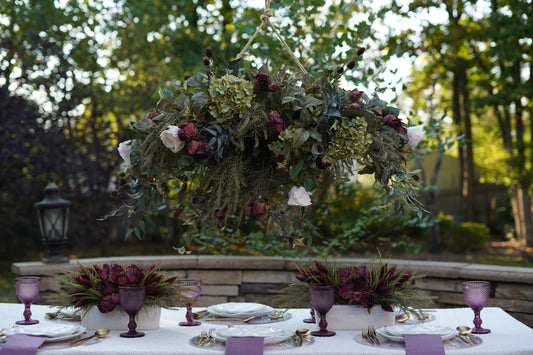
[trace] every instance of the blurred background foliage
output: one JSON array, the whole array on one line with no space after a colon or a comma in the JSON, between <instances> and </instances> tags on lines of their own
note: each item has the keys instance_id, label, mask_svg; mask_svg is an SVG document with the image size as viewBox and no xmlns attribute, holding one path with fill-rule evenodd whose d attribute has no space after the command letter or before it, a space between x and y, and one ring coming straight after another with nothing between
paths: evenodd
<instances>
[{"instance_id":1,"label":"blurred background foliage","mask_svg":"<svg viewBox=\"0 0 533 355\"><path fill-rule=\"evenodd\" d=\"M203 68L202 60L206 47L223 57L226 51L235 57L259 25L264 3L235 0L120 0L16 0L0 2L0 228L1 258L7 261L36 259L45 248L41 246L34 205L44 197L43 188L52 179L60 186L62 198L72 201L67 253L74 257L128 253L176 253L182 227L168 214L163 214L142 241L121 242L125 232L121 220L96 221L115 206L108 193L114 188L121 161L115 148L125 137L123 132L131 119L146 116L157 102L157 90ZM519 185L531 193L531 102L533 81L531 71L532 4L525 0L501 1L469 1L460 0L399 2L386 0L380 8L371 1L272 0L273 22L309 72L314 73L324 64L344 66L361 46L368 49L363 57L358 57L356 70L346 74L346 86L378 93L390 92L412 125L422 121L450 138L463 134L463 122L455 120L452 84L457 65L469 73L467 107L473 118L474 134L466 143L476 148L476 163L483 167L483 180ZM331 193L316 200L309 215L321 235L309 247L292 249L290 240L276 240L250 222L237 231L227 227L215 236L198 236L208 247L191 246L193 252L204 253L284 255L327 254L334 255L354 253L366 249L401 247L415 253L426 243L427 230L442 220L434 212L421 217L407 213L397 217L384 202L386 197L370 187L346 183L331 188ZM291 58L268 28L263 29L244 58L256 66L293 64ZM386 64L410 57L418 58L411 72L390 73ZM420 152L456 150L455 138L445 144L435 137ZM507 72L519 61L520 75L530 75L508 90L508 78L517 72ZM433 22L430 15L451 8L455 17ZM462 250L471 250L486 242L481 236L475 246L461 246ZM506 114L515 117L518 109L521 116L507 125ZM439 190L428 178L426 189ZM483 144L489 139L498 144ZM514 174L505 173L510 166Z\"/></svg>"}]
</instances>

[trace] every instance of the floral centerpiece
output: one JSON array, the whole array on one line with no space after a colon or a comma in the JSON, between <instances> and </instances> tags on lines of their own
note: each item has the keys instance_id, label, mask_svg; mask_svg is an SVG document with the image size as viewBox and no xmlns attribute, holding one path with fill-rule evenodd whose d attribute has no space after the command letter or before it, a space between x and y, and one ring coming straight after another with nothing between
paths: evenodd
<instances>
[{"instance_id":1,"label":"floral centerpiece","mask_svg":"<svg viewBox=\"0 0 533 355\"><path fill-rule=\"evenodd\" d=\"M123 203L107 216L125 216L129 224L129 232L141 237L151 213L166 210L190 227L191 236L200 229L221 227L228 223L231 215L239 223L244 219L263 219L269 230L277 230L287 237L296 226L305 226L299 206L310 206L313 201L313 194L324 190L337 181L343 181L354 173L371 174L392 195L402 196L410 203L417 202L413 195L416 185L405 165L424 133L421 126L409 127L400 119L398 110L375 96L371 97L360 90L344 90L338 85L343 72L355 68L356 59L347 63L346 68L328 67L320 70L318 78L308 74L296 73L283 65L271 73L267 67L246 71L240 68L242 58L217 69L213 52L208 49L204 60L205 71L176 82L170 89L161 89L157 107L146 117L132 122L126 133L129 139L120 143L118 150L128 167L120 176L114 195ZM358 51L357 56L363 55L364 49Z\"/></svg>"},{"instance_id":2,"label":"floral centerpiece","mask_svg":"<svg viewBox=\"0 0 533 355\"><path fill-rule=\"evenodd\" d=\"M166 276L154 265L142 269L133 264L126 267L119 264L105 264L101 266L95 265L91 267L80 265L78 272L67 271L67 279L63 280L61 288L65 295L62 299L63 306L73 306L86 311L95 306L102 313L108 313L120 307L119 286L145 285L145 306L169 306L180 301L181 297L177 283L177 276Z\"/></svg>"},{"instance_id":3,"label":"floral centerpiece","mask_svg":"<svg viewBox=\"0 0 533 355\"><path fill-rule=\"evenodd\" d=\"M372 264L369 268L365 265L343 267L315 261L314 266L298 267L299 273L295 278L309 285L318 284L335 286L336 304L359 304L369 310L378 305L386 311L393 312L393 306L405 309L412 307L423 307L431 304L431 298L416 287L412 281L420 276L405 272L400 272L397 266L386 263Z\"/></svg>"},{"instance_id":4,"label":"floral centerpiece","mask_svg":"<svg viewBox=\"0 0 533 355\"><path fill-rule=\"evenodd\" d=\"M413 281L423 276L400 271L397 266L384 263L380 261L367 266L342 266L314 261L313 264L302 267L298 266L297 282L293 282L283 289L276 291L275 302L283 307L309 307L309 285L335 285L335 304L327 314L328 328L335 330L356 330L366 328L369 324L378 327L394 324L395 318L394 307L405 312L421 315L421 307L433 306L433 298L416 287Z\"/></svg>"}]
</instances>

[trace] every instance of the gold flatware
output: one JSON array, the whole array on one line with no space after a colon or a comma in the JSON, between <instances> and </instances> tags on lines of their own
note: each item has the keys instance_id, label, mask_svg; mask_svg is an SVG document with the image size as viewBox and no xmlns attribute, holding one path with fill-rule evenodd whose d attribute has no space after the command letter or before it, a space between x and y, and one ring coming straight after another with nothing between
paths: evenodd
<instances>
[{"instance_id":1,"label":"gold flatware","mask_svg":"<svg viewBox=\"0 0 533 355\"><path fill-rule=\"evenodd\" d=\"M205 331L201 331L201 333L197 341L197 346L203 346L204 339L207 337L207 332Z\"/></svg>"},{"instance_id":2,"label":"gold flatware","mask_svg":"<svg viewBox=\"0 0 533 355\"><path fill-rule=\"evenodd\" d=\"M272 314L269 315L269 317L272 321L273 320L284 318L285 313L289 310L287 309L283 310L277 310Z\"/></svg>"},{"instance_id":3,"label":"gold flatware","mask_svg":"<svg viewBox=\"0 0 533 355\"><path fill-rule=\"evenodd\" d=\"M374 326L369 326L368 329L368 333L371 338L372 336L372 338L377 345L381 345L376 332Z\"/></svg>"},{"instance_id":4,"label":"gold flatware","mask_svg":"<svg viewBox=\"0 0 533 355\"><path fill-rule=\"evenodd\" d=\"M107 328L102 328L97 330L96 330L94 335L84 338L81 339L70 343L70 346L75 347L73 346L78 346L91 339L95 337L102 338L106 337L109 333L111 331Z\"/></svg>"},{"instance_id":5,"label":"gold flatware","mask_svg":"<svg viewBox=\"0 0 533 355\"><path fill-rule=\"evenodd\" d=\"M220 318L208 319L204 320L205 322L218 321L241 321L245 323L247 323L252 320L256 318L256 316L252 316L250 317L245 319L237 318Z\"/></svg>"},{"instance_id":6,"label":"gold flatware","mask_svg":"<svg viewBox=\"0 0 533 355\"><path fill-rule=\"evenodd\" d=\"M299 341L297 346L300 347L303 345L303 339L308 337L310 334L310 330L306 328L300 328L295 331L295 335L298 337Z\"/></svg>"},{"instance_id":7,"label":"gold flatware","mask_svg":"<svg viewBox=\"0 0 533 355\"><path fill-rule=\"evenodd\" d=\"M61 313L61 311L56 311L58 312L49 312L45 313L46 316L51 319L55 319L69 321L81 321L81 317L79 316L69 316L65 314Z\"/></svg>"},{"instance_id":8,"label":"gold flatware","mask_svg":"<svg viewBox=\"0 0 533 355\"><path fill-rule=\"evenodd\" d=\"M371 345L376 345L373 340L369 335L369 333L368 329L361 329L362 337L368 341Z\"/></svg>"},{"instance_id":9,"label":"gold flatware","mask_svg":"<svg viewBox=\"0 0 533 355\"><path fill-rule=\"evenodd\" d=\"M461 346L456 338L457 337L452 337L454 338L447 339L447 341L455 345L455 347L460 348Z\"/></svg>"},{"instance_id":10,"label":"gold flatware","mask_svg":"<svg viewBox=\"0 0 533 355\"><path fill-rule=\"evenodd\" d=\"M206 310L204 310L202 311L193 313L193 318L196 319L201 319L208 315L210 313Z\"/></svg>"},{"instance_id":11,"label":"gold flatware","mask_svg":"<svg viewBox=\"0 0 533 355\"><path fill-rule=\"evenodd\" d=\"M395 320L399 323L403 323L408 320L410 319L410 315L408 314L403 314L405 315L401 316L397 319Z\"/></svg>"},{"instance_id":12,"label":"gold flatware","mask_svg":"<svg viewBox=\"0 0 533 355\"><path fill-rule=\"evenodd\" d=\"M459 335L466 338L468 341L468 342L473 344L477 344L476 340L475 340L471 334L471 328L467 326L459 326L455 329L459 331Z\"/></svg>"}]
</instances>

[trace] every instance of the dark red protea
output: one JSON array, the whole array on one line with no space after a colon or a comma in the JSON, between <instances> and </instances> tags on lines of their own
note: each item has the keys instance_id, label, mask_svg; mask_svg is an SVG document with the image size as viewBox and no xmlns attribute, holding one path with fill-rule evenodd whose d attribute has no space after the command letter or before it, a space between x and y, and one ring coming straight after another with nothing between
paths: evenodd
<instances>
[{"instance_id":1,"label":"dark red protea","mask_svg":"<svg viewBox=\"0 0 533 355\"><path fill-rule=\"evenodd\" d=\"M101 313L108 313L114 310L114 309L116 305L113 301L112 296L111 294L104 296L100 302L96 305Z\"/></svg>"},{"instance_id":2,"label":"dark red protea","mask_svg":"<svg viewBox=\"0 0 533 355\"><path fill-rule=\"evenodd\" d=\"M187 124L180 125L178 135L181 140L188 140L193 139L197 136L198 132L196 128L193 123L185 123Z\"/></svg>"},{"instance_id":3,"label":"dark red protea","mask_svg":"<svg viewBox=\"0 0 533 355\"><path fill-rule=\"evenodd\" d=\"M128 284L133 285L137 285L143 280L144 276L144 274L142 270L135 265L131 264L133 265L128 266L125 273L127 280Z\"/></svg>"},{"instance_id":4,"label":"dark red protea","mask_svg":"<svg viewBox=\"0 0 533 355\"><path fill-rule=\"evenodd\" d=\"M105 280L102 280L98 285L97 287L99 292L103 295L106 295L116 292L116 287L111 283Z\"/></svg>"}]
</instances>

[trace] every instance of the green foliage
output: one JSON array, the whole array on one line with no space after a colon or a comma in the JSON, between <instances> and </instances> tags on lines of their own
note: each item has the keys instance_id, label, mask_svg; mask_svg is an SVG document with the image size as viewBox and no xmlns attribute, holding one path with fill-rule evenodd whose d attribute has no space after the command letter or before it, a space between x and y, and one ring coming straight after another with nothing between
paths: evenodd
<instances>
[{"instance_id":1,"label":"green foliage","mask_svg":"<svg viewBox=\"0 0 533 355\"><path fill-rule=\"evenodd\" d=\"M456 252L466 252L480 250L486 247L490 237L490 229L484 224L473 222L465 222L455 223L452 216L440 214L439 217L439 226L443 241L446 246Z\"/></svg>"}]
</instances>

